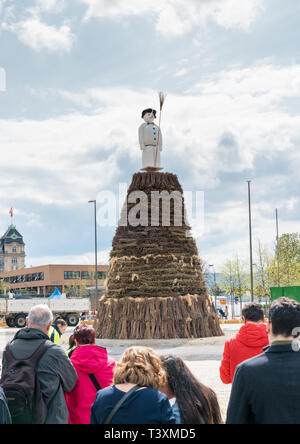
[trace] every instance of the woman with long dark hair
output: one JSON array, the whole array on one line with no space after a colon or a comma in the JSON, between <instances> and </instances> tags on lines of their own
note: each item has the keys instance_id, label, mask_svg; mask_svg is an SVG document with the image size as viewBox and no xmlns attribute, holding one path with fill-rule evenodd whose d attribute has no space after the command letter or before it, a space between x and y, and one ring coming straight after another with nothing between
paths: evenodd
<instances>
[{"instance_id":1,"label":"woman with long dark hair","mask_svg":"<svg viewBox=\"0 0 300 444\"><path fill-rule=\"evenodd\" d=\"M185 424L221 424L222 420L220 408L216 395L213 390L201 383L197 379L189 369L181 358L171 355L166 355L161 357L162 364L167 374L167 386L162 390L168 397L171 404L178 423Z\"/></svg>"}]
</instances>

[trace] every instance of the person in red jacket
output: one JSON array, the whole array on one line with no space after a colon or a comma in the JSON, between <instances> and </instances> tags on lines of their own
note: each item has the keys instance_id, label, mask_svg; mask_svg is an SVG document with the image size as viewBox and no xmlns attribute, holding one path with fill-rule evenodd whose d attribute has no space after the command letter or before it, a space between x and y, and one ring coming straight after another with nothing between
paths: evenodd
<instances>
[{"instance_id":1,"label":"person in red jacket","mask_svg":"<svg viewBox=\"0 0 300 444\"><path fill-rule=\"evenodd\" d=\"M90 424L91 407L95 400L97 392L102 389L111 385L113 380L115 362L108 359L107 349L95 345L95 331L90 325L82 324L76 327L73 334L76 347L73 351L70 358L73 365L78 375L78 380L76 385L72 392L65 394L66 402L69 413L69 424Z\"/></svg>"},{"instance_id":2,"label":"person in red jacket","mask_svg":"<svg viewBox=\"0 0 300 444\"><path fill-rule=\"evenodd\" d=\"M266 326L264 323L264 314L263 307L257 303L249 303L243 309L242 313L244 324L235 338L233 338L225 343L223 358L220 369L220 375L221 379L224 384L231 384L233 381L236 368L239 364L246 360L263 353L263 348L269 345L269 339Z\"/></svg>"}]
</instances>

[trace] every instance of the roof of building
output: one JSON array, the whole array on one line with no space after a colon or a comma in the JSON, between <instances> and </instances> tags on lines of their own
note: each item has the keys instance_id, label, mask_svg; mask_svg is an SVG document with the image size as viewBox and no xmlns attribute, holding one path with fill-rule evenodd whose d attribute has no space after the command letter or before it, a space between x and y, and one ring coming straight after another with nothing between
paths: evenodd
<instances>
[{"instance_id":1,"label":"roof of building","mask_svg":"<svg viewBox=\"0 0 300 444\"><path fill-rule=\"evenodd\" d=\"M19 233L14 225L10 225L5 233L0 240L0 248L5 244L18 243L24 245L25 245L23 239L22 235Z\"/></svg>"}]
</instances>

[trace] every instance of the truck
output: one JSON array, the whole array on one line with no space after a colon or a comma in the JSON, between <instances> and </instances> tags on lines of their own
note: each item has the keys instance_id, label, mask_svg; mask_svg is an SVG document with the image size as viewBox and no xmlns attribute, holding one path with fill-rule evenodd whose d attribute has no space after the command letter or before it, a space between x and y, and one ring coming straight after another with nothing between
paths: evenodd
<instances>
[{"instance_id":1,"label":"truck","mask_svg":"<svg viewBox=\"0 0 300 444\"><path fill-rule=\"evenodd\" d=\"M296 300L296 301L300 302L300 286L288 286L284 287L272 287L271 290L271 302L272 302L277 299L283 297L285 297Z\"/></svg>"},{"instance_id":2,"label":"truck","mask_svg":"<svg viewBox=\"0 0 300 444\"><path fill-rule=\"evenodd\" d=\"M58 316L66 321L69 326L76 326L79 322L82 313L86 313L91 311L91 303L89 298L65 298L57 299L43 298L21 299L12 299L8 298L2 299L0 297L0 316L4 317L7 325L10 327L24 328L26 325L26 318L28 314L33 306L43 304L48 305L55 318Z\"/></svg>"}]
</instances>

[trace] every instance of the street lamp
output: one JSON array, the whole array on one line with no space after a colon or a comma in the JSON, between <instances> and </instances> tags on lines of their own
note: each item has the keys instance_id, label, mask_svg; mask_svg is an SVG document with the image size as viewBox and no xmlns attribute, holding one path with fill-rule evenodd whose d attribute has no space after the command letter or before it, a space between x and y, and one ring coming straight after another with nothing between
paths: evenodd
<instances>
[{"instance_id":1,"label":"street lamp","mask_svg":"<svg viewBox=\"0 0 300 444\"><path fill-rule=\"evenodd\" d=\"M87 203L93 203L94 205L94 230L95 236L94 234L95 240L95 283L96 287L95 292L96 310L98 310L98 274L97 247L97 204L96 200L91 200Z\"/></svg>"},{"instance_id":2,"label":"street lamp","mask_svg":"<svg viewBox=\"0 0 300 444\"><path fill-rule=\"evenodd\" d=\"M255 301L254 300L254 285L253 266L253 255L252 236L252 224L251 205L251 180L247 180L248 186L248 194L249 214L249 229L250 249L250 267L251 287L251 302Z\"/></svg>"},{"instance_id":3,"label":"street lamp","mask_svg":"<svg viewBox=\"0 0 300 444\"><path fill-rule=\"evenodd\" d=\"M280 254L279 235L279 221L278 214L278 210L276 207L276 246L277 264L278 283L279 288L281 286L280 277Z\"/></svg>"},{"instance_id":4,"label":"street lamp","mask_svg":"<svg viewBox=\"0 0 300 444\"><path fill-rule=\"evenodd\" d=\"M217 308L217 289L216 274L213 263L208 266L211 267L213 269L214 281L214 288L215 304L215 308Z\"/></svg>"}]
</instances>

